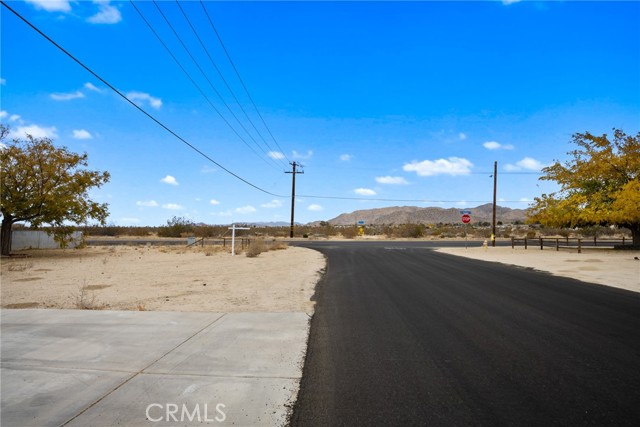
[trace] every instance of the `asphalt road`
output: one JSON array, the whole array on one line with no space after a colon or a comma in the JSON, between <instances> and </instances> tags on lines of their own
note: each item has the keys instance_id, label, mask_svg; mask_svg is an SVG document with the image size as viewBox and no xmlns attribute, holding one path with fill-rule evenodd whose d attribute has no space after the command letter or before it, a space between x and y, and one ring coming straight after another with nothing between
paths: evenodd
<instances>
[{"instance_id":1,"label":"asphalt road","mask_svg":"<svg viewBox=\"0 0 640 427\"><path fill-rule=\"evenodd\" d=\"M523 269L435 253L424 243L308 243L303 245L321 250L328 258L327 271L316 292L316 311L311 323L311 332L299 397L290 420L293 426L640 426L640 294Z\"/></svg>"}]
</instances>

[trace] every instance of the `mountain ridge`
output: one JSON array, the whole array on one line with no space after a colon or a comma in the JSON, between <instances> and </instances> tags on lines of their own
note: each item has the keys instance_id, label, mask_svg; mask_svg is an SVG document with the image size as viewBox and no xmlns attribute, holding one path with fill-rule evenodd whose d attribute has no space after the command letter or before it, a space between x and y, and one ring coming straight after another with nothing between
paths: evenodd
<instances>
[{"instance_id":1,"label":"mountain ridge","mask_svg":"<svg viewBox=\"0 0 640 427\"><path fill-rule=\"evenodd\" d=\"M460 208L423 207L411 206L394 206L390 207L361 210L341 214L334 218L327 221L330 225L353 225L360 221L364 221L368 225L393 225L415 223L429 224L434 223L457 223L461 222ZM506 207L496 206L496 221L507 223L526 220L526 211L522 209L513 209ZM493 208L491 203L471 208L463 208L471 212L472 223L492 221Z\"/></svg>"}]
</instances>

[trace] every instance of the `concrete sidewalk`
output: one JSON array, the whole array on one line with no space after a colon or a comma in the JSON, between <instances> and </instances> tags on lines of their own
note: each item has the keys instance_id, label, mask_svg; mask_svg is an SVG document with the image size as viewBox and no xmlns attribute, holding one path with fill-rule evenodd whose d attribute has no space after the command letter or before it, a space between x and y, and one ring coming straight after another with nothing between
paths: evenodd
<instances>
[{"instance_id":1,"label":"concrete sidewalk","mask_svg":"<svg viewBox=\"0 0 640 427\"><path fill-rule=\"evenodd\" d=\"M288 410L296 398L303 365L310 319L306 313L227 313L135 312L60 310L1 310L1 425L5 427L50 426L200 426L204 425L271 426L285 425Z\"/></svg>"}]
</instances>

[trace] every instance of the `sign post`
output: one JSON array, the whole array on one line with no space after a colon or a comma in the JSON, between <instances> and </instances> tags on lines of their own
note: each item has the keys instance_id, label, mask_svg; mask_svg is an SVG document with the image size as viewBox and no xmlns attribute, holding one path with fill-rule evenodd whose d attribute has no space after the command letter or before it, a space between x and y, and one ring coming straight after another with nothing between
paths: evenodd
<instances>
[{"instance_id":1,"label":"sign post","mask_svg":"<svg viewBox=\"0 0 640 427\"><path fill-rule=\"evenodd\" d=\"M235 224L232 224L232 227L227 228L231 230L232 230L232 246L231 255L234 256L235 256L235 231L238 230L248 230L251 228L247 227L236 227Z\"/></svg>"},{"instance_id":2,"label":"sign post","mask_svg":"<svg viewBox=\"0 0 640 427\"><path fill-rule=\"evenodd\" d=\"M468 210L461 210L460 213L462 215L461 219L465 226L464 230L465 236L465 248L466 250L468 246L467 225L467 224L471 222L471 212Z\"/></svg>"}]
</instances>

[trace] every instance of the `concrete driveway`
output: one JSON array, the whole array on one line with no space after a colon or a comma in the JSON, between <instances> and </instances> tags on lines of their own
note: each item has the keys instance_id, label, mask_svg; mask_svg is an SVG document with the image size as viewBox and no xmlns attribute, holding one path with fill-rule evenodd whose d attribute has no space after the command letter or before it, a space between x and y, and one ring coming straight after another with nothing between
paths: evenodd
<instances>
[{"instance_id":1,"label":"concrete driveway","mask_svg":"<svg viewBox=\"0 0 640 427\"><path fill-rule=\"evenodd\" d=\"M1 310L1 426L50 426L193 426L197 425L272 426L285 424L289 408L296 398L306 349L309 319L306 313L226 313L136 312L57 310Z\"/></svg>"}]
</instances>

